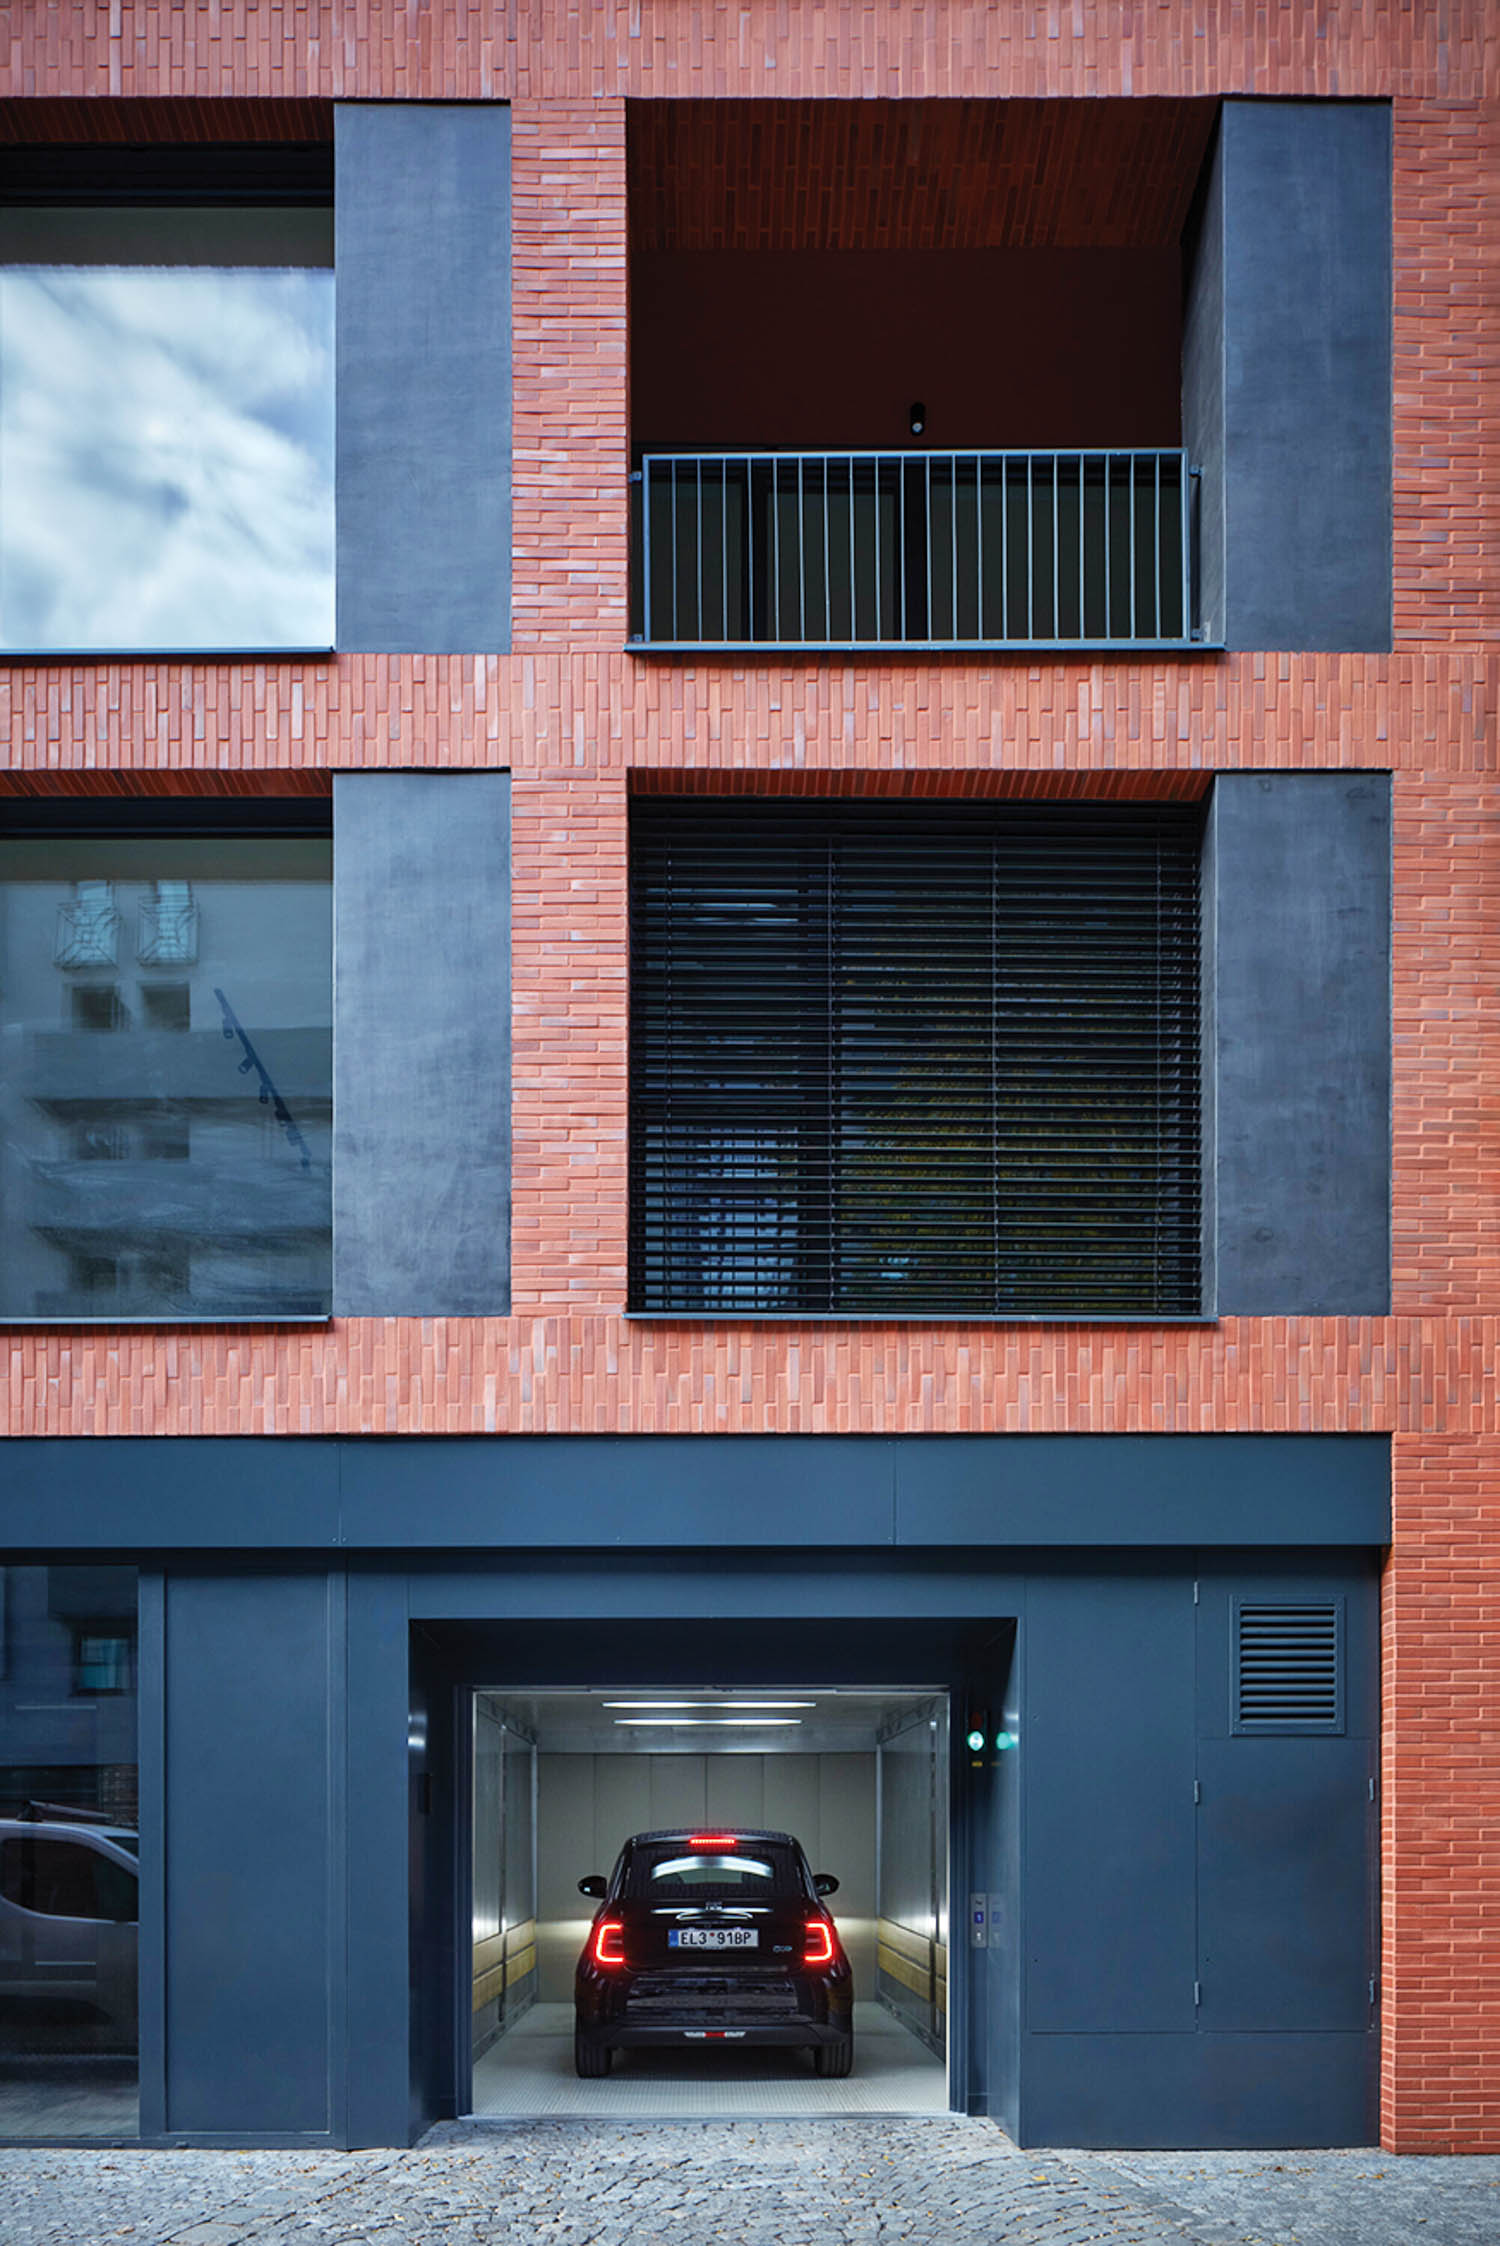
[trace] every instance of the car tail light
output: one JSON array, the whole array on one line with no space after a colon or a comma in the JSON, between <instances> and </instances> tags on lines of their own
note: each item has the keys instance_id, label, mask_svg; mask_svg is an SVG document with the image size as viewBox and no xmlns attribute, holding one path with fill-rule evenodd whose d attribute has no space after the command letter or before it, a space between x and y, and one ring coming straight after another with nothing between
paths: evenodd
<instances>
[{"instance_id":1,"label":"car tail light","mask_svg":"<svg viewBox=\"0 0 1500 2246\"><path fill-rule=\"evenodd\" d=\"M623 1946L624 1924L620 1919L604 1919L595 1926L592 1944L592 1953L595 1964L605 1967L622 1966L626 1963Z\"/></svg>"},{"instance_id":2,"label":"car tail light","mask_svg":"<svg viewBox=\"0 0 1500 2246\"><path fill-rule=\"evenodd\" d=\"M688 1846L701 1850L718 1850L731 1848L737 1845L737 1836L721 1833L700 1833L689 1836Z\"/></svg>"},{"instance_id":3,"label":"car tail light","mask_svg":"<svg viewBox=\"0 0 1500 2246\"><path fill-rule=\"evenodd\" d=\"M806 1935L803 1962L805 1966L823 1966L833 1964L835 1957L835 1936L832 1924L826 1917L809 1917L806 1923Z\"/></svg>"}]
</instances>

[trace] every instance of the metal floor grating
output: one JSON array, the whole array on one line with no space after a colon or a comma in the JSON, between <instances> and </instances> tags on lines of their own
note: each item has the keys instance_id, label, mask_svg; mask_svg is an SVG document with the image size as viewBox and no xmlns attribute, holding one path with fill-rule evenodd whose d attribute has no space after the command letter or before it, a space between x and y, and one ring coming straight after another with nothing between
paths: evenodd
<instances>
[{"instance_id":1,"label":"metal floor grating","mask_svg":"<svg viewBox=\"0 0 1500 2246\"><path fill-rule=\"evenodd\" d=\"M560 2119L721 2119L781 2117L803 2120L827 2116L944 2114L948 2106L946 2068L904 2027L875 2003L856 2004L855 2073L844 2081L816 2079L807 2053L782 2050L635 2052L617 2056L608 2079L584 2082L573 2071L571 2004L537 2004L475 2064L472 2118L479 2120Z\"/></svg>"}]
</instances>

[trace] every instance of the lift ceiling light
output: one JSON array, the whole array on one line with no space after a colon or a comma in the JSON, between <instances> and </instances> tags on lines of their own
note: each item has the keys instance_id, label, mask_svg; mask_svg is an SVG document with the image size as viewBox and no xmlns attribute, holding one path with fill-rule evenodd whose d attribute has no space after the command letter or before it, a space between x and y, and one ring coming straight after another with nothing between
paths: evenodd
<instances>
[{"instance_id":1,"label":"lift ceiling light","mask_svg":"<svg viewBox=\"0 0 1500 2246\"><path fill-rule=\"evenodd\" d=\"M696 1699L637 1699L605 1700L601 1704L604 1709L643 1710L679 1710L702 1709L749 1710L776 1710L816 1708L817 1702L805 1699Z\"/></svg>"},{"instance_id":2,"label":"lift ceiling light","mask_svg":"<svg viewBox=\"0 0 1500 2246\"><path fill-rule=\"evenodd\" d=\"M802 1719L798 1717L723 1717L674 1716L670 1717L615 1717L616 1727L629 1728L687 1728L691 1727L748 1728L775 1728L800 1726Z\"/></svg>"}]
</instances>

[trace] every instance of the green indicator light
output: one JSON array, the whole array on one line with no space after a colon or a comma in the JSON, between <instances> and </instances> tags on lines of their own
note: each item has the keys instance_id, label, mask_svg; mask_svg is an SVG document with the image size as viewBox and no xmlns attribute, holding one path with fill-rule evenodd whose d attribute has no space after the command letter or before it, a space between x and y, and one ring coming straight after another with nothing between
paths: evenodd
<instances>
[{"instance_id":1,"label":"green indicator light","mask_svg":"<svg viewBox=\"0 0 1500 2246\"><path fill-rule=\"evenodd\" d=\"M1003 1730L996 1735L994 1743L997 1752L1003 1752L1014 1748L1018 1743L1015 1735Z\"/></svg>"},{"instance_id":2,"label":"green indicator light","mask_svg":"<svg viewBox=\"0 0 1500 2246\"><path fill-rule=\"evenodd\" d=\"M983 1751L986 1741L984 1732L976 1729L969 1732L967 1736L967 1746L972 1753L979 1753Z\"/></svg>"}]
</instances>

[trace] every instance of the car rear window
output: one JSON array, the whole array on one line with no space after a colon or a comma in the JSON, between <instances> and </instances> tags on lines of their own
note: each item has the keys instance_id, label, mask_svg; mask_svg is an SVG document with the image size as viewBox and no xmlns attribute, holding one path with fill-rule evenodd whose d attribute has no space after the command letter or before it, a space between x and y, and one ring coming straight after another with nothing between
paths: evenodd
<instances>
[{"instance_id":1,"label":"car rear window","mask_svg":"<svg viewBox=\"0 0 1500 2246\"><path fill-rule=\"evenodd\" d=\"M800 1894L801 1886L793 1853L785 1848L753 1843L711 1849L691 1848L678 1839L631 1850L623 1890L631 1899L669 1901L707 1896L757 1898Z\"/></svg>"}]
</instances>

